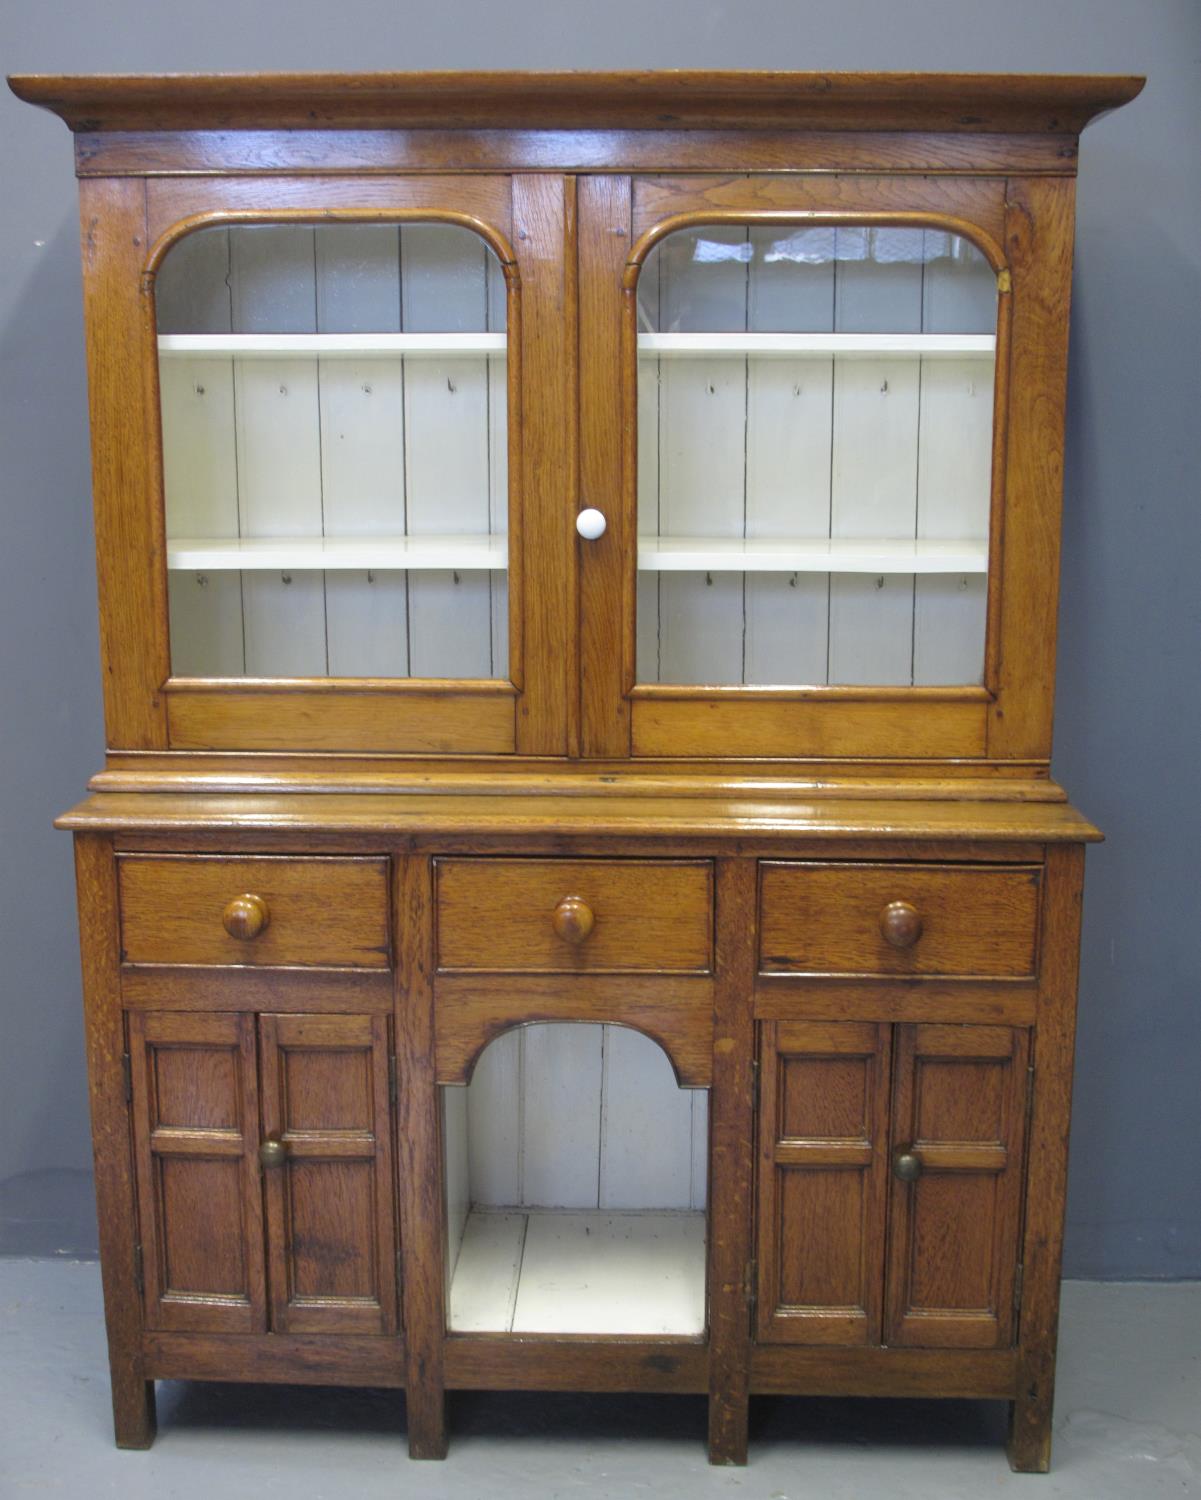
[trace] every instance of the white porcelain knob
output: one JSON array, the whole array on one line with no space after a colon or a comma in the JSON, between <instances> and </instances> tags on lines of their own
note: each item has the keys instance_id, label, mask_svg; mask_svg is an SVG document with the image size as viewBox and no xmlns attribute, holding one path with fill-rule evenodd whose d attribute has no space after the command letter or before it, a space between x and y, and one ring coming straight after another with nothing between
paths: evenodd
<instances>
[{"instance_id":1,"label":"white porcelain knob","mask_svg":"<svg viewBox=\"0 0 1201 1500\"><path fill-rule=\"evenodd\" d=\"M576 528L579 535L586 540L596 540L604 534L607 525L605 516L600 510L593 508L585 508L578 513L576 519Z\"/></svg>"}]
</instances>

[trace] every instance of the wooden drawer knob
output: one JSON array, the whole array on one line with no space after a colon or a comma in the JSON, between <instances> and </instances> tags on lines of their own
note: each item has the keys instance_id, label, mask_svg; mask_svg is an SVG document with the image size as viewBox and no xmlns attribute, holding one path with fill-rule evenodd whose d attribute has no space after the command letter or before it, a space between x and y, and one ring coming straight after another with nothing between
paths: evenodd
<instances>
[{"instance_id":1,"label":"wooden drawer knob","mask_svg":"<svg viewBox=\"0 0 1201 1500\"><path fill-rule=\"evenodd\" d=\"M552 913L552 924L557 937L572 945L582 944L592 932L595 922L594 912L582 898L572 895L562 899Z\"/></svg>"},{"instance_id":2,"label":"wooden drawer knob","mask_svg":"<svg viewBox=\"0 0 1201 1500\"><path fill-rule=\"evenodd\" d=\"M916 907L909 902L902 900L897 900L888 903L883 909L880 916L881 933L887 942L898 949L908 948L914 945L922 935L923 927L922 918Z\"/></svg>"},{"instance_id":3,"label":"wooden drawer knob","mask_svg":"<svg viewBox=\"0 0 1201 1500\"><path fill-rule=\"evenodd\" d=\"M234 938L247 941L257 937L268 927L270 916L266 902L258 895L247 893L236 897L227 904L222 914L222 920L225 930Z\"/></svg>"},{"instance_id":4,"label":"wooden drawer knob","mask_svg":"<svg viewBox=\"0 0 1201 1500\"><path fill-rule=\"evenodd\" d=\"M893 1168L894 1174L898 1180L909 1183L917 1180L922 1174L923 1165L920 1156L910 1148L896 1152L893 1162Z\"/></svg>"}]
</instances>

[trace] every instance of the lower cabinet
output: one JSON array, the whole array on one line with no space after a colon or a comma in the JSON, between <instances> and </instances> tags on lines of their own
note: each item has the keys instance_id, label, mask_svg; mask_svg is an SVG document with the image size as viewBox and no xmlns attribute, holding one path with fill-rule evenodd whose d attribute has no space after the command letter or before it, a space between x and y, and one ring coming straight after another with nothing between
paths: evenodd
<instances>
[{"instance_id":1,"label":"lower cabinet","mask_svg":"<svg viewBox=\"0 0 1201 1500\"><path fill-rule=\"evenodd\" d=\"M757 1338L764 1342L979 1349L1006 1348L1016 1339L1015 1295L1020 1239L1029 1039L1025 1029L979 1025L799 1021L763 1023L760 1028Z\"/></svg>"},{"instance_id":2,"label":"lower cabinet","mask_svg":"<svg viewBox=\"0 0 1201 1500\"><path fill-rule=\"evenodd\" d=\"M131 1011L128 1018L131 1095L146 1328L165 1331L387 1334L397 1328L396 1238L389 1097L390 1057L389 1021L385 1016Z\"/></svg>"}]
</instances>

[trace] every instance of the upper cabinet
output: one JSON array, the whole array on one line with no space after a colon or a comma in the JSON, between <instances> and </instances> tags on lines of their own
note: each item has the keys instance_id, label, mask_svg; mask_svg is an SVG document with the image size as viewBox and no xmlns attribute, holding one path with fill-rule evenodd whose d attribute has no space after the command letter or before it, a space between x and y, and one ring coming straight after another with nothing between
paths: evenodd
<instances>
[{"instance_id":1,"label":"upper cabinet","mask_svg":"<svg viewBox=\"0 0 1201 1500\"><path fill-rule=\"evenodd\" d=\"M303 113L287 80L16 80L17 91L59 110L78 133L109 752L499 757L706 765L729 760L1045 770L1049 758L1076 134L1092 113L1136 93L1136 80L673 75L307 79Z\"/></svg>"}]
</instances>

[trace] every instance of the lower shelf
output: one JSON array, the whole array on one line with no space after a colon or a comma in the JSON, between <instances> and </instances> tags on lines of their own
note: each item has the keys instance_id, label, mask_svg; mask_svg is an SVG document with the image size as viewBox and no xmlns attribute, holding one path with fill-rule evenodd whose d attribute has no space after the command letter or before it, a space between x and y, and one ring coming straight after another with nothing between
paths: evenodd
<instances>
[{"instance_id":1,"label":"lower shelf","mask_svg":"<svg viewBox=\"0 0 1201 1500\"><path fill-rule=\"evenodd\" d=\"M474 1210L469 1216L451 1279L448 1326L456 1333L474 1332L700 1336L705 1328L705 1214L701 1212Z\"/></svg>"}]
</instances>

